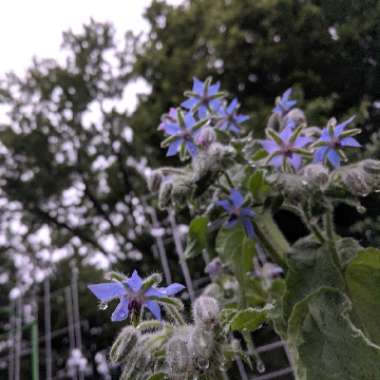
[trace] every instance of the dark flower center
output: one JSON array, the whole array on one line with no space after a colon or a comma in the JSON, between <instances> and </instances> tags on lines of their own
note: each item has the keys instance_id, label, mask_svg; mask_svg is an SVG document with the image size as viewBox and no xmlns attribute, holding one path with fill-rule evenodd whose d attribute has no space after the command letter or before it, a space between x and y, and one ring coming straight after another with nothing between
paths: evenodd
<instances>
[{"instance_id":1,"label":"dark flower center","mask_svg":"<svg viewBox=\"0 0 380 380\"><path fill-rule=\"evenodd\" d=\"M341 143L339 139L335 137L335 138L332 139L330 143L331 148L335 149L339 149L341 147Z\"/></svg>"}]
</instances>

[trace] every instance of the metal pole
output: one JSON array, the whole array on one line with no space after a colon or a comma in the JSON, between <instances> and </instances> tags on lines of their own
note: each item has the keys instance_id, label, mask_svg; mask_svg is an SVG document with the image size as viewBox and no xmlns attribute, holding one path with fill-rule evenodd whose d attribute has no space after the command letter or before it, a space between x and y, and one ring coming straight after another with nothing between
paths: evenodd
<instances>
[{"instance_id":1,"label":"metal pole","mask_svg":"<svg viewBox=\"0 0 380 380\"><path fill-rule=\"evenodd\" d=\"M51 319L50 296L50 280L48 275L44 280L44 318L45 340L45 346L46 354L45 358L46 370L46 380L52 380L52 344L51 323Z\"/></svg>"},{"instance_id":2,"label":"metal pole","mask_svg":"<svg viewBox=\"0 0 380 380\"><path fill-rule=\"evenodd\" d=\"M21 351L22 329L22 295L21 295L17 298L16 303L16 323L15 342L15 346L14 350L15 354L14 380L20 380L20 375L21 357L20 359Z\"/></svg>"},{"instance_id":3,"label":"metal pole","mask_svg":"<svg viewBox=\"0 0 380 380\"><path fill-rule=\"evenodd\" d=\"M73 323L72 299L71 287L66 287L65 290L66 305L67 309L68 325L69 341L70 353L73 353L72 352L75 347L75 335ZM77 379L77 372L75 368L72 374L72 379L75 380Z\"/></svg>"},{"instance_id":4,"label":"metal pole","mask_svg":"<svg viewBox=\"0 0 380 380\"><path fill-rule=\"evenodd\" d=\"M14 331L15 319L14 315L15 311L15 303L11 301L10 309L9 322L10 326L9 333L9 350L8 359L9 363L8 368L8 380L14 380L15 366L14 368L15 362L15 357L14 353L16 336L15 337Z\"/></svg>"}]
</instances>

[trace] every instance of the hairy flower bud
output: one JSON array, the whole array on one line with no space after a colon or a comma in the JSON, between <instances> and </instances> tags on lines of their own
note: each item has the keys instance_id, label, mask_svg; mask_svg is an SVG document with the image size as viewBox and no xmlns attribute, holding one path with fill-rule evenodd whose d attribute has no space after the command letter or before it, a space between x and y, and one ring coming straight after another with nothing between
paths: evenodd
<instances>
[{"instance_id":1,"label":"hairy flower bud","mask_svg":"<svg viewBox=\"0 0 380 380\"><path fill-rule=\"evenodd\" d=\"M147 178L147 182L149 190L153 192L157 192L160 188L161 185L164 178L164 177L161 171L159 170L155 170L151 172L151 173Z\"/></svg>"},{"instance_id":2,"label":"hairy flower bud","mask_svg":"<svg viewBox=\"0 0 380 380\"><path fill-rule=\"evenodd\" d=\"M306 123L306 117L304 113L301 109L297 108L293 108L295 109L290 110L286 116L285 121L285 126L287 120L292 119L294 122L296 126L297 126L303 123Z\"/></svg>"},{"instance_id":3,"label":"hairy flower bud","mask_svg":"<svg viewBox=\"0 0 380 380\"><path fill-rule=\"evenodd\" d=\"M367 182L364 170L358 167L353 167L353 168L342 170L341 175L341 179L343 183L352 194L360 196L365 196L369 194L371 190L370 184Z\"/></svg>"},{"instance_id":4,"label":"hairy flower bud","mask_svg":"<svg viewBox=\"0 0 380 380\"><path fill-rule=\"evenodd\" d=\"M219 315L220 310L218 302L214 298L206 296L201 296L194 302L193 309L193 316L195 322L211 326L215 325L218 321Z\"/></svg>"},{"instance_id":5,"label":"hairy flower bud","mask_svg":"<svg viewBox=\"0 0 380 380\"><path fill-rule=\"evenodd\" d=\"M177 205L182 206L186 203L186 199L190 196L193 190L193 182L190 174L188 175L182 175L175 177L171 194L172 199Z\"/></svg>"},{"instance_id":6,"label":"hairy flower bud","mask_svg":"<svg viewBox=\"0 0 380 380\"><path fill-rule=\"evenodd\" d=\"M199 326L199 325L195 327L190 335L189 342L189 350L192 356L195 365L198 370L204 371L208 369L210 365L210 358L212 354L214 347L214 334L212 330L211 331L205 326Z\"/></svg>"},{"instance_id":7,"label":"hairy flower bud","mask_svg":"<svg viewBox=\"0 0 380 380\"><path fill-rule=\"evenodd\" d=\"M159 192L158 205L160 209L164 209L168 207L170 203L171 199L171 194L173 186L172 182L168 181L166 181L161 184Z\"/></svg>"},{"instance_id":8,"label":"hairy flower bud","mask_svg":"<svg viewBox=\"0 0 380 380\"><path fill-rule=\"evenodd\" d=\"M120 333L113 344L110 351L110 361L113 363L118 363L125 360L130 356L132 352L136 347L141 335L139 331L135 327L131 326L126 326Z\"/></svg>"},{"instance_id":9,"label":"hairy flower bud","mask_svg":"<svg viewBox=\"0 0 380 380\"><path fill-rule=\"evenodd\" d=\"M328 182L329 178L329 171L327 167L321 164L309 164L303 168L300 174L303 176L306 181L313 185L322 186L326 184Z\"/></svg>"},{"instance_id":10,"label":"hairy flower bud","mask_svg":"<svg viewBox=\"0 0 380 380\"><path fill-rule=\"evenodd\" d=\"M189 328L186 328L186 331L179 331L174 334L170 339L167 344L166 349L166 360L171 372L174 374L184 374L188 373L191 369L192 365L191 354L188 348L188 342L189 338L188 333Z\"/></svg>"},{"instance_id":11,"label":"hairy flower bud","mask_svg":"<svg viewBox=\"0 0 380 380\"><path fill-rule=\"evenodd\" d=\"M196 139L196 143L201 146L207 148L213 143L216 141L216 134L214 129L208 126L202 128L197 138Z\"/></svg>"},{"instance_id":12,"label":"hairy flower bud","mask_svg":"<svg viewBox=\"0 0 380 380\"><path fill-rule=\"evenodd\" d=\"M212 277L214 277L220 275L223 271L223 266L221 261L219 257L216 257L206 266L205 271L207 273Z\"/></svg>"}]
</instances>

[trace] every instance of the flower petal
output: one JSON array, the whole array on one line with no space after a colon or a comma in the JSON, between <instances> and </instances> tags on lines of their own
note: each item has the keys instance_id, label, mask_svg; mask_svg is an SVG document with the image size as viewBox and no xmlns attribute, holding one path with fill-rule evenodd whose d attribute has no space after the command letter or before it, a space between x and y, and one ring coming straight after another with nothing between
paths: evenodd
<instances>
[{"instance_id":1,"label":"flower petal","mask_svg":"<svg viewBox=\"0 0 380 380\"><path fill-rule=\"evenodd\" d=\"M163 290L167 296L171 296L176 294L185 289L185 286L181 284L177 283L173 283L165 288Z\"/></svg>"},{"instance_id":2,"label":"flower petal","mask_svg":"<svg viewBox=\"0 0 380 380\"><path fill-rule=\"evenodd\" d=\"M250 119L251 118L247 115L246 115L240 114L242 115L237 115L236 118L237 123L239 124L244 122Z\"/></svg>"},{"instance_id":3,"label":"flower petal","mask_svg":"<svg viewBox=\"0 0 380 380\"><path fill-rule=\"evenodd\" d=\"M325 146L324 146L317 149L314 154L314 159L313 161L314 163L323 162L329 148Z\"/></svg>"},{"instance_id":4,"label":"flower petal","mask_svg":"<svg viewBox=\"0 0 380 380\"><path fill-rule=\"evenodd\" d=\"M299 148L301 148L310 143L314 140L313 139L309 137L298 137L295 142L294 145L294 147Z\"/></svg>"},{"instance_id":5,"label":"flower petal","mask_svg":"<svg viewBox=\"0 0 380 380\"><path fill-rule=\"evenodd\" d=\"M339 137L342 132L343 132L347 125L348 125L354 120L355 116L352 116L352 117L341 123L337 125L336 126L334 130L334 135L335 137Z\"/></svg>"},{"instance_id":6,"label":"flower petal","mask_svg":"<svg viewBox=\"0 0 380 380\"><path fill-rule=\"evenodd\" d=\"M221 200L216 202L216 205L220 206L224 208L226 212L230 212L230 211L232 208L231 202L230 201L225 199L226 200Z\"/></svg>"},{"instance_id":7,"label":"flower petal","mask_svg":"<svg viewBox=\"0 0 380 380\"><path fill-rule=\"evenodd\" d=\"M355 138L351 137L347 137L342 139L341 138L340 142L342 146L355 147L361 147L361 145Z\"/></svg>"},{"instance_id":8,"label":"flower petal","mask_svg":"<svg viewBox=\"0 0 380 380\"><path fill-rule=\"evenodd\" d=\"M293 133L293 129L292 125L288 123L286 127L279 133L279 135L284 142L288 142L290 138Z\"/></svg>"},{"instance_id":9,"label":"flower petal","mask_svg":"<svg viewBox=\"0 0 380 380\"><path fill-rule=\"evenodd\" d=\"M191 98L190 98L181 103L181 106L186 109L190 110L200 101L194 97L193 97Z\"/></svg>"},{"instance_id":10,"label":"flower petal","mask_svg":"<svg viewBox=\"0 0 380 380\"><path fill-rule=\"evenodd\" d=\"M234 227L235 227L238 222L238 218L234 215L230 217L226 222L224 226L226 229L230 229Z\"/></svg>"},{"instance_id":11,"label":"flower petal","mask_svg":"<svg viewBox=\"0 0 380 380\"><path fill-rule=\"evenodd\" d=\"M164 288L154 288L152 287L145 291L144 296L147 297L161 297L166 295L164 291Z\"/></svg>"},{"instance_id":12,"label":"flower petal","mask_svg":"<svg viewBox=\"0 0 380 380\"><path fill-rule=\"evenodd\" d=\"M196 93L201 96L205 95L204 94L204 83L195 77L193 77L193 86L192 91Z\"/></svg>"},{"instance_id":13,"label":"flower petal","mask_svg":"<svg viewBox=\"0 0 380 380\"><path fill-rule=\"evenodd\" d=\"M279 167L283 164L284 158L284 156L282 155L277 155L273 157L269 162L269 164L275 167Z\"/></svg>"},{"instance_id":14,"label":"flower petal","mask_svg":"<svg viewBox=\"0 0 380 380\"><path fill-rule=\"evenodd\" d=\"M141 277L139 276L137 271L135 269L134 271L132 274L132 275L126 282L130 289L131 289L135 292L139 291L141 288L143 284L143 281Z\"/></svg>"},{"instance_id":15,"label":"flower petal","mask_svg":"<svg viewBox=\"0 0 380 380\"><path fill-rule=\"evenodd\" d=\"M182 139L180 138L172 142L169 146L166 156L170 157L171 156L175 156L173 155L177 154L177 153L182 142Z\"/></svg>"},{"instance_id":16,"label":"flower petal","mask_svg":"<svg viewBox=\"0 0 380 380\"><path fill-rule=\"evenodd\" d=\"M291 158L289 160L292 166L295 170L298 170L300 167L302 163L302 158L299 154L295 154L293 153Z\"/></svg>"},{"instance_id":17,"label":"flower petal","mask_svg":"<svg viewBox=\"0 0 380 380\"><path fill-rule=\"evenodd\" d=\"M232 114L237 106L238 106L238 101L235 97L231 102L227 108L227 112L230 114Z\"/></svg>"},{"instance_id":18,"label":"flower petal","mask_svg":"<svg viewBox=\"0 0 380 380\"><path fill-rule=\"evenodd\" d=\"M268 140L263 140L259 141L259 142L263 148L265 150L270 154L279 149L279 147L276 142L275 142L272 140L266 139Z\"/></svg>"},{"instance_id":19,"label":"flower petal","mask_svg":"<svg viewBox=\"0 0 380 380\"><path fill-rule=\"evenodd\" d=\"M186 145L186 148L189 154L193 157L197 154L198 150L195 144L191 142L187 141L185 145Z\"/></svg>"},{"instance_id":20,"label":"flower petal","mask_svg":"<svg viewBox=\"0 0 380 380\"><path fill-rule=\"evenodd\" d=\"M251 209L247 207L245 208L243 208L240 212L240 214L242 217L253 218L256 216L256 213Z\"/></svg>"},{"instance_id":21,"label":"flower petal","mask_svg":"<svg viewBox=\"0 0 380 380\"><path fill-rule=\"evenodd\" d=\"M112 282L108 283L92 284L88 285L89 290L102 302L107 302L115 298L116 298L120 297L126 293L126 289L125 288L121 283L117 282Z\"/></svg>"},{"instance_id":22,"label":"flower petal","mask_svg":"<svg viewBox=\"0 0 380 380\"><path fill-rule=\"evenodd\" d=\"M211 96L215 95L219 90L220 88L220 82L215 83L214 85L210 85L208 89L208 95Z\"/></svg>"},{"instance_id":23,"label":"flower petal","mask_svg":"<svg viewBox=\"0 0 380 380\"><path fill-rule=\"evenodd\" d=\"M340 165L341 160L339 155L336 150L331 149L330 150L327 155L327 157L331 164L335 167L339 167Z\"/></svg>"},{"instance_id":24,"label":"flower petal","mask_svg":"<svg viewBox=\"0 0 380 380\"><path fill-rule=\"evenodd\" d=\"M234 207L239 208L244 202L244 198L240 192L235 189L232 189L231 191L230 198L234 206Z\"/></svg>"},{"instance_id":25,"label":"flower petal","mask_svg":"<svg viewBox=\"0 0 380 380\"><path fill-rule=\"evenodd\" d=\"M255 236L253 224L252 224L251 220L247 218L243 218L242 221L242 223L244 227L245 231L247 235L250 239L254 239Z\"/></svg>"},{"instance_id":26,"label":"flower petal","mask_svg":"<svg viewBox=\"0 0 380 380\"><path fill-rule=\"evenodd\" d=\"M160 126L161 130L162 129L169 135L174 135L180 132L181 131L180 127L176 124L168 123L162 123ZM162 128L161 127L162 125Z\"/></svg>"},{"instance_id":27,"label":"flower petal","mask_svg":"<svg viewBox=\"0 0 380 380\"><path fill-rule=\"evenodd\" d=\"M189 112L184 115L184 120L186 128L191 129L194 125L196 123L192 113L190 112Z\"/></svg>"},{"instance_id":28,"label":"flower petal","mask_svg":"<svg viewBox=\"0 0 380 380\"><path fill-rule=\"evenodd\" d=\"M153 315L156 319L161 320L161 311L159 306L157 302L147 300L149 301L145 301L144 305L151 311Z\"/></svg>"},{"instance_id":29,"label":"flower petal","mask_svg":"<svg viewBox=\"0 0 380 380\"><path fill-rule=\"evenodd\" d=\"M122 297L120 300L120 301L113 313L111 317L111 321L120 321L125 320L128 316L129 312L128 305L129 307L129 302L127 298L126 297Z\"/></svg>"}]
</instances>

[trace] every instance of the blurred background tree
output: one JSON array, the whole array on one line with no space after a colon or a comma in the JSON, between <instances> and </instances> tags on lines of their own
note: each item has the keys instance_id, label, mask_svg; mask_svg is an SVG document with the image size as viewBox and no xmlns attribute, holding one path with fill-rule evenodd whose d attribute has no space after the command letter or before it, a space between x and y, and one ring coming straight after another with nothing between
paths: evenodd
<instances>
[{"instance_id":1,"label":"blurred background tree","mask_svg":"<svg viewBox=\"0 0 380 380\"><path fill-rule=\"evenodd\" d=\"M380 159L380 139L376 130L380 109L380 84L378 63L380 59L380 0L326 0L192 0L177 8L155 0L145 13L151 29L146 37L127 32L123 45L116 44L112 26L91 21L79 34L65 32L62 46L66 54L66 62L60 63L51 59L35 60L25 75L7 74L0 84L0 107L8 113L8 121L0 126L0 201L1 301L6 305L9 292L26 291L35 280L41 281L46 274L53 273L52 290L67 285L69 275L68 264L73 258L81 269L81 283L101 280L101 270L111 267L127 272L137 265L144 274L159 268L159 263L150 253L152 237L147 226L147 217L145 176L151 168L166 163L165 151L160 148L161 134L157 130L161 114L182 101L184 90L190 88L193 75L202 79L209 75L222 82L222 87L240 98L243 112L252 116L246 127L258 138L262 136L265 120L273 105L275 97L291 85L311 124L323 124L331 115L341 119L355 112L357 125L363 128L361 143L371 145L363 153ZM379 205L368 198L372 218L364 220L355 210L342 208L338 214L339 232L346 234L352 226L364 244L379 242L380 222L376 216ZM81 310L92 327L107 323L106 312L100 315L90 295L82 291ZM129 113L125 106L126 88L136 80L145 80L149 93L140 96L137 108ZM114 331L109 322L104 331L87 337L91 342L87 355L92 361L95 353L109 346ZM287 220L287 236L293 241L303 234L302 224L285 213L278 216L280 222ZM64 348L57 345L56 358ZM174 253L170 259L176 264Z\"/></svg>"}]
</instances>

